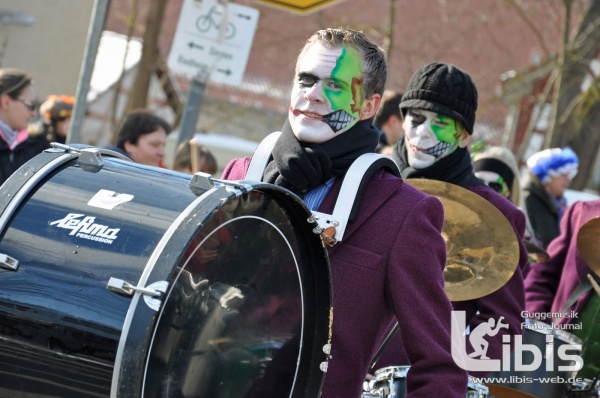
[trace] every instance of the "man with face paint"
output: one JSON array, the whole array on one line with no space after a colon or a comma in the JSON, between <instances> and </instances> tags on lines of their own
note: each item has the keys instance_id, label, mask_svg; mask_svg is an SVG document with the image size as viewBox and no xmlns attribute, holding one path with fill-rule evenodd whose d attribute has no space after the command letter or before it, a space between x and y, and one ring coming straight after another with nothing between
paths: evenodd
<instances>
[{"instance_id":1,"label":"man with face paint","mask_svg":"<svg viewBox=\"0 0 600 398\"><path fill-rule=\"evenodd\" d=\"M322 398L360 397L363 383L378 349L397 321L404 346L403 352L410 361L411 369L407 379L408 397L464 397L466 393L467 374L455 364L451 356L450 333L450 303L444 291L443 270L446 258L446 249L441 233L443 222L443 207L438 199L415 189L385 168L373 172L364 189L356 217L348 223L343 239L327 249L330 259L333 289L333 314L331 354L322 390ZM261 180L287 188L302 198L309 209L331 214L345 174L353 161L363 154L375 152L380 133L373 125L373 119L385 87L387 75L386 59L382 50L361 32L342 28L319 30L307 41L297 60L288 117L271 155ZM245 179L250 159L233 159L224 169L223 178L233 180Z\"/></svg>"},{"instance_id":2,"label":"man with face paint","mask_svg":"<svg viewBox=\"0 0 600 398\"><path fill-rule=\"evenodd\" d=\"M467 73L453 65L435 62L422 67L412 76L399 106L404 118L403 122L405 137L396 144L392 156L399 166L403 178L426 178L454 184L474 192L490 202L504 215L513 227L520 245L519 264L512 278L500 289L479 299L453 302L453 310L466 312L467 325L471 330L492 318L496 320L502 316L509 327L500 331L496 336L489 338L488 358L502 359L502 335L510 335L512 344L515 335L521 335L522 312L524 308L524 290L523 277L528 258L523 239L526 223L524 214L511 202L497 193L474 175L471 159L467 145L474 126L478 95L476 87ZM403 349L398 336L388 347L378 362L378 367L403 365L409 362L394 362Z\"/></svg>"}]
</instances>

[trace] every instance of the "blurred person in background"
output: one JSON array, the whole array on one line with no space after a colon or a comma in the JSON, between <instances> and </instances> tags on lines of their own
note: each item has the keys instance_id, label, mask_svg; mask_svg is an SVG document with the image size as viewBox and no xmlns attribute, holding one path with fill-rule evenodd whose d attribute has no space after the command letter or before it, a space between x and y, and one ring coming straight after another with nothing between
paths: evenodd
<instances>
[{"instance_id":1,"label":"blurred person in background","mask_svg":"<svg viewBox=\"0 0 600 398\"><path fill-rule=\"evenodd\" d=\"M44 149L38 140L31 139L28 134L28 124L36 115L36 102L32 76L23 70L7 68L0 70L0 184L4 183L8 177L14 173L17 169Z\"/></svg>"},{"instance_id":2,"label":"blurred person in background","mask_svg":"<svg viewBox=\"0 0 600 398\"><path fill-rule=\"evenodd\" d=\"M473 168L476 176L501 195L511 201L516 206L520 206L521 190L518 165L513 153L509 149L498 146L490 146L473 155Z\"/></svg>"},{"instance_id":3,"label":"blurred person in background","mask_svg":"<svg viewBox=\"0 0 600 398\"><path fill-rule=\"evenodd\" d=\"M528 175L523 187L524 199L524 206L533 235L545 249L552 240L560 234L560 221L568 206L564 194L578 170L578 156L568 147L563 149L559 148L554 148L543 150L534 154L527 159Z\"/></svg>"},{"instance_id":4,"label":"blurred person in background","mask_svg":"<svg viewBox=\"0 0 600 398\"><path fill-rule=\"evenodd\" d=\"M517 207L521 206L521 199L522 191L517 163L513 153L505 147L493 146L481 148L479 152L473 153L473 168L476 176L501 195L509 200ZM530 227L528 226L524 235L523 242L528 253L530 262L541 262L549 257L538 240L534 238Z\"/></svg>"},{"instance_id":5,"label":"blurred person in background","mask_svg":"<svg viewBox=\"0 0 600 398\"><path fill-rule=\"evenodd\" d=\"M72 113L75 101L75 97L67 95L50 95L40 106L40 120L30 125L29 130L30 137L36 137L43 141L46 148L50 148L50 143L55 142L65 144L70 126Z\"/></svg>"},{"instance_id":6,"label":"blurred person in background","mask_svg":"<svg viewBox=\"0 0 600 398\"><path fill-rule=\"evenodd\" d=\"M374 121L375 125L380 129L382 133L376 150L377 153L387 154L391 154L392 148L403 134L403 129L402 125L403 121L399 106L403 94L390 90L385 90L379 107L376 113Z\"/></svg>"},{"instance_id":7,"label":"blurred person in background","mask_svg":"<svg viewBox=\"0 0 600 398\"><path fill-rule=\"evenodd\" d=\"M193 174L199 171L213 175L217 172L217 161L209 149L204 145L200 144L194 139L182 143L178 146L173 165L173 170L179 171L184 173Z\"/></svg>"},{"instance_id":8,"label":"blurred person in background","mask_svg":"<svg viewBox=\"0 0 600 398\"><path fill-rule=\"evenodd\" d=\"M166 139L172 128L170 124L165 120L148 110L140 109L129 112L123 122L118 133L116 146L110 146L107 148L127 156L137 163L159 167L163 167L163 160L165 153Z\"/></svg>"},{"instance_id":9,"label":"blurred person in background","mask_svg":"<svg viewBox=\"0 0 600 398\"><path fill-rule=\"evenodd\" d=\"M583 367L575 374L579 378L593 379L600 376L600 291L596 291L594 285L600 283L600 278L597 274L598 270L597 237L588 231L597 231L600 214L600 199L588 201L578 201L569 206L561 220L561 233L548 245L549 260L532 263L525 281L526 293L526 310L530 313L552 313L555 318L551 318L548 322L561 325L558 329L566 329L583 340L581 355ZM568 311L574 311L575 317L559 317ZM580 235L583 226L588 232ZM582 235L585 240L580 240Z\"/></svg>"}]
</instances>

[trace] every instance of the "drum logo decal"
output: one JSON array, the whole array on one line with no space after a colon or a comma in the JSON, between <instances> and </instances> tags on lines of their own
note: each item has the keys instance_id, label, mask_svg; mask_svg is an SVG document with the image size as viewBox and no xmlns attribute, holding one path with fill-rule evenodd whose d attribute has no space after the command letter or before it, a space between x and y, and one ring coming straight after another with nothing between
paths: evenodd
<instances>
[{"instance_id":1,"label":"drum logo decal","mask_svg":"<svg viewBox=\"0 0 600 398\"><path fill-rule=\"evenodd\" d=\"M503 316L496 320L492 317L487 322L483 322L472 329L470 334L466 335L466 321L465 311L452 311L451 346L451 351L454 362L466 371L510 371L512 354L516 358L513 371L533 371L539 369L552 370L556 365L559 371L577 371L583 367L583 359L577 354L581 353L582 345L574 343L561 345L553 344L556 337L553 332L545 336L547 347L540 348L532 344L524 343L522 334L497 336L502 338L502 359L491 359L486 355L491 339L498 334L501 328L509 328L507 324L503 322ZM549 354L549 350L556 349L558 358L570 365L564 366L551 360L543 363L543 359L549 356L553 358L555 354ZM466 340L467 335L474 350L468 355ZM524 355L533 354L533 360L529 363L523 360ZM511 336L514 344L514 349L511 353Z\"/></svg>"},{"instance_id":2,"label":"drum logo decal","mask_svg":"<svg viewBox=\"0 0 600 398\"><path fill-rule=\"evenodd\" d=\"M90 206L111 210L118 205L131 201L135 196L128 194L118 193L109 190L101 189L91 198L87 204Z\"/></svg>"},{"instance_id":3,"label":"drum logo decal","mask_svg":"<svg viewBox=\"0 0 600 398\"><path fill-rule=\"evenodd\" d=\"M110 228L107 226L95 223L96 217L86 216L85 214L69 213L65 218L50 222L50 225L55 225L59 228L71 230L70 235L89 240L110 244L117 238L117 234L120 230L120 228Z\"/></svg>"}]
</instances>

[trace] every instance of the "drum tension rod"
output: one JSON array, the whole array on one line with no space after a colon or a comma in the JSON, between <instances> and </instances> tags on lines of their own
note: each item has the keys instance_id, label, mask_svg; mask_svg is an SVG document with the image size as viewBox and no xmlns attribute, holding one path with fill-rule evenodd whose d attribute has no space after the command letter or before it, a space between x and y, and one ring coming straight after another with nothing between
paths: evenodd
<instances>
[{"instance_id":1,"label":"drum tension rod","mask_svg":"<svg viewBox=\"0 0 600 398\"><path fill-rule=\"evenodd\" d=\"M158 290L140 287L137 287L130 283L123 280L117 278L111 277L107 285L108 290L123 294L130 296L137 292L143 295L146 295L154 297L160 297L164 293Z\"/></svg>"},{"instance_id":2,"label":"drum tension rod","mask_svg":"<svg viewBox=\"0 0 600 398\"><path fill-rule=\"evenodd\" d=\"M0 253L0 268L4 268L10 270L16 271L19 265L19 261L8 255Z\"/></svg>"},{"instance_id":3,"label":"drum tension rod","mask_svg":"<svg viewBox=\"0 0 600 398\"><path fill-rule=\"evenodd\" d=\"M234 181L222 180L214 178L209 173L197 172L192 177L189 183L189 188L195 195L199 196L217 185L222 186L233 188L239 190L244 194L245 194L253 189L252 185L248 185L239 181Z\"/></svg>"}]
</instances>

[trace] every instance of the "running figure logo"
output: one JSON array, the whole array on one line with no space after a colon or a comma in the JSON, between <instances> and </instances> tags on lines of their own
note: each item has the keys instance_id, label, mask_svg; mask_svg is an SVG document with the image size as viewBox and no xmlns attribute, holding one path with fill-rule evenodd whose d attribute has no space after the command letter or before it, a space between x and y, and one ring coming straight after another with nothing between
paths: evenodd
<instances>
[{"instance_id":1,"label":"running figure logo","mask_svg":"<svg viewBox=\"0 0 600 398\"><path fill-rule=\"evenodd\" d=\"M469 334L469 339L474 350L474 352L470 353L468 357L474 358L480 355L480 359L491 359L486 355L489 344L484 338L484 336L496 336L500 328L509 328L508 324L501 322L505 318L501 316L494 328L495 321L492 317L486 322L479 325Z\"/></svg>"}]
</instances>

